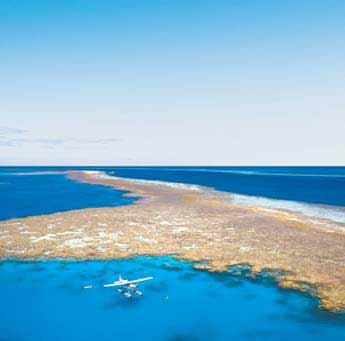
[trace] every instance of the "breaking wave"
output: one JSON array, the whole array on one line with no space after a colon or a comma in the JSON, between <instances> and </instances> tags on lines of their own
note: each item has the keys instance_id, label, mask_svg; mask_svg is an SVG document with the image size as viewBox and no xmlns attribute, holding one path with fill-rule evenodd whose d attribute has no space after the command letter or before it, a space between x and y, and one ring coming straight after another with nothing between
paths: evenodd
<instances>
[{"instance_id":1,"label":"breaking wave","mask_svg":"<svg viewBox=\"0 0 345 341\"><path fill-rule=\"evenodd\" d=\"M233 203L238 205L256 207L262 207L266 208L286 210L301 213L310 217L325 219L340 223L345 223L345 207L339 207L323 205L311 204L301 202L266 198L257 196L251 196L225 192L220 192L209 187L179 183L168 182L152 180L132 179L113 176L114 172L110 173L106 173L99 171L85 171L85 173L94 174L98 174L98 177L112 179L125 179L137 183L168 186L175 188L186 189L196 191L207 191L219 193L222 193L222 196L229 200Z\"/></svg>"},{"instance_id":2,"label":"breaking wave","mask_svg":"<svg viewBox=\"0 0 345 341\"><path fill-rule=\"evenodd\" d=\"M338 207L323 205L309 204L300 202L284 200L272 199L267 198L263 197L242 195L240 194L231 193L225 195L232 203L244 206L258 206L266 208L287 210L301 213L307 216L312 217L331 220L337 222L341 223L345 223L345 207Z\"/></svg>"},{"instance_id":3,"label":"breaking wave","mask_svg":"<svg viewBox=\"0 0 345 341\"><path fill-rule=\"evenodd\" d=\"M168 182L156 180L151 180L137 179L131 178L117 177L111 174L115 174L114 172L104 173L106 172L98 171L83 171L84 173L89 174L94 174L103 179L119 179L129 181L136 183L149 184L155 185L166 186L174 188L185 189L195 191L201 191L203 190L202 186L185 184L181 183Z\"/></svg>"}]
</instances>

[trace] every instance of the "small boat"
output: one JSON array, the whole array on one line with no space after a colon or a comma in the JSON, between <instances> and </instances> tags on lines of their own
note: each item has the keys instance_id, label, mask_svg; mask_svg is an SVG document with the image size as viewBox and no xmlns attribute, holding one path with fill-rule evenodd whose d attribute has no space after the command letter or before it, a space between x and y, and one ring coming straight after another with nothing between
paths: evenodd
<instances>
[{"instance_id":1,"label":"small boat","mask_svg":"<svg viewBox=\"0 0 345 341\"><path fill-rule=\"evenodd\" d=\"M94 287L91 285L86 285L82 288L86 289L90 289Z\"/></svg>"},{"instance_id":2,"label":"small boat","mask_svg":"<svg viewBox=\"0 0 345 341\"><path fill-rule=\"evenodd\" d=\"M134 291L137 296L143 296L143 293L141 291L137 290Z\"/></svg>"}]
</instances>

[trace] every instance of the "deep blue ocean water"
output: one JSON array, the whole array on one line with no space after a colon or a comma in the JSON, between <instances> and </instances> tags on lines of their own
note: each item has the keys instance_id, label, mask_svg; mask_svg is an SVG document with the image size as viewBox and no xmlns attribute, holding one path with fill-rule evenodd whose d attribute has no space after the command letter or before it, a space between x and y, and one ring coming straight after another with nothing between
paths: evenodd
<instances>
[{"instance_id":1,"label":"deep blue ocean water","mask_svg":"<svg viewBox=\"0 0 345 341\"><path fill-rule=\"evenodd\" d=\"M106 169L108 173L130 178L139 178L149 180L157 180L189 184L196 184L227 192L230 199L237 204L249 206L259 206L284 209L300 212L309 216L329 219L338 222L345 223L345 167L122 167L114 170Z\"/></svg>"},{"instance_id":2,"label":"deep blue ocean water","mask_svg":"<svg viewBox=\"0 0 345 341\"><path fill-rule=\"evenodd\" d=\"M340 206L345 206L345 167L120 167L115 168L116 175L125 177L146 179L151 180L159 180L192 184L197 184L212 187L218 190L246 195L276 199L298 201L307 203Z\"/></svg>"},{"instance_id":3,"label":"deep blue ocean water","mask_svg":"<svg viewBox=\"0 0 345 341\"><path fill-rule=\"evenodd\" d=\"M61 169L23 168L0 168L0 220L18 217L24 217L32 215L45 214L76 209L98 207L115 206L129 204L133 202L134 198L123 197L123 191L113 189L109 187L76 182L67 178Z\"/></svg>"},{"instance_id":4,"label":"deep blue ocean water","mask_svg":"<svg viewBox=\"0 0 345 341\"><path fill-rule=\"evenodd\" d=\"M212 274L191 269L191 264L164 257L140 257L133 260L78 262L72 260L28 262L4 261L0 262L0 340L115 340L127 338L131 340L266 340L343 340L345 336L345 315L324 312L318 309L316 299L297 292L282 290L268 280L249 281L243 277L230 274ZM344 207L345 179L345 168L249 168L219 167L210 169L203 167L183 169L179 167L151 168L139 168L111 167L100 169L119 176L204 185L250 197L254 196L315 205L323 204L336 208ZM129 204L132 199L122 197L123 192L100 186L78 183L67 179L62 172L68 168L0 168L0 219L4 219L88 207L99 207ZM127 300L110 288L102 288L102 284L115 280L118 274L132 278L154 275L155 280L140 285L146 296L131 301ZM94 284L94 289L82 289L85 284Z\"/></svg>"},{"instance_id":5,"label":"deep blue ocean water","mask_svg":"<svg viewBox=\"0 0 345 341\"><path fill-rule=\"evenodd\" d=\"M0 201L4 207L0 212L0 219L56 212L87 207L99 207L130 203L134 199L121 197L122 192L105 187L78 183L68 179L60 173L70 169L102 170L109 174L123 177L165 181L206 186L231 194L233 200L238 204L258 205L296 210L307 214L336 220L345 223L345 167L171 167L19 167L0 167Z\"/></svg>"}]
</instances>

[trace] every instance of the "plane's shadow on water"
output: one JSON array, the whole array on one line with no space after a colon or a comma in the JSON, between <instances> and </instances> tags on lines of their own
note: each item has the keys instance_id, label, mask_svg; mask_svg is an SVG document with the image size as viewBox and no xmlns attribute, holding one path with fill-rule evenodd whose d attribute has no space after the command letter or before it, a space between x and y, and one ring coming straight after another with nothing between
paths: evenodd
<instances>
[{"instance_id":1,"label":"plane's shadow on water","mask_svg":"<svg viewBox=\"0 0 345 341\"><path fill-rule=\"evenodd\" d=\"M118 293L116 298L115 296L110 297L104 305L104 309L108 310L119 309L126 309L124 310L130 309L134 309L139 305L142 303L139 299L135 298L130 299L123 297L119 294Z\"/></svg>"}]
</instances>

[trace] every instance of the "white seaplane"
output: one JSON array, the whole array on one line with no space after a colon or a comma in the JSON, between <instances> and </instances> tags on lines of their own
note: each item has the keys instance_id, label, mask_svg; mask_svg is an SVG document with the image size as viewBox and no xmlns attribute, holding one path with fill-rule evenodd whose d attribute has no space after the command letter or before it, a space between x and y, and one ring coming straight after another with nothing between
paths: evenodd
<instances>
[{"instance_id":1,"label":"white seaplane","mask_svg":"<svg viewBox=\"0 0 345 341\"><path fill-rule=\"evenodd\" d=\"M144 281L153 280L153 277L149 277L141 278L135 280L131 280L123 279L120 274L118 280L113 282L114 283L106 284L105 283L104 287L121 287L116 290L121 294L123 294L124 297L128 298L132 298L133 294L139 296L143 296L143 294L141 291L137 290L137 283L144 282Z\"/></svg>"}]
</instances>

